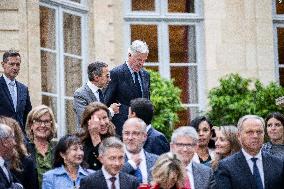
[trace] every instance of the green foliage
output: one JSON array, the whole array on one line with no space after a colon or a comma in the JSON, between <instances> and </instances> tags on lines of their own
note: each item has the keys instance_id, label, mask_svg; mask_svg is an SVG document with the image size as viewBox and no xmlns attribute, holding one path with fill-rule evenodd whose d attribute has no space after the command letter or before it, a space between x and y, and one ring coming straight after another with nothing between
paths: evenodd
<instances>
[{"instance_id":1,"label":"green foliage","mask_svg":"<svg viewBox=\"0 0 284 189\"><path fill-rule=\"evenodd\" d=\"M164 79L159 75L159 73L149 70L150 74L150 86L151 96L150 98L153 104L155 112L154 113L154 117L152 123L153 127L165 134L168 138L170 137L173 130L173 125L179 120L178 117L177 112L181 110L182 110L182 106L181 102L180 97L181 90L178 87L174 86L173 81Z\"/></svg>"},{"instance_id":2,"label":"green foliage","mask_svg":"<svg viewBox=\"0 0 284 189\"><path fill-rule=\"evenodd\" d=\"M244 115L249 114L253 114L261 116L265 118L268 113L275 111L283 112L282 108L275 104L275 99L281 96L284 96L284 88L273 82L266 86L265 86L258 80L256 80L253 85L251 79L246 79L241 77L237 74L231 74L220 79L220 86L212 89L209 92L209 101L210 111L207 112L208 117L211 119L214 125L236 124L239 118Z\"/></svg>"}]
</instances>

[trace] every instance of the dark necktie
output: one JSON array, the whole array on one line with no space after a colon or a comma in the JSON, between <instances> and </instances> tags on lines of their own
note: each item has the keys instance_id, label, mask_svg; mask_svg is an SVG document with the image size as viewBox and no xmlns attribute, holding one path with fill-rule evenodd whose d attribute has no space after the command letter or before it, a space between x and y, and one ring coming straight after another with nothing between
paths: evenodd
<instances>
[{"instance_id":1,"label":"dark necktie","mask_svg":"<svg viewBox=\"0 0 284 189\"><path fill-rule=\"evenodd\" d=\"M143 97L142 94L141 88L138 77L138 73L136 72L134 72L135 79L135 83L136 91L138 92L139 96L139 97Z\"/></svg>"},{"instance_id":2,"label":"dark necktie","mask_svg":"<svg viewBox=\"0 0 284 189\"><path fill-rule=\"evenodd\" d=\"M112 184L111 185L111 189L116 189L115 184L116 177L111 177L110 180Z\"/></svg>"},{"instance_id":3,"label":"dark necktie","mask_svg":"<svg viewBox=\"0 0 284 189\"><path fill-rule=\"evenodd\" d=\"M103 103L104 103L104 99L103 94L101 89L98 89L99 97L100 102Z\"/></svg>"},{"instance_id":4,"label":"dark necktie","mask_svg":"<svg viewBox=\"0 0 284 189\"><path fill-rule=\"evenodd\" d=\"M256 189L263 189L262 181L260 175L259 170L257 166L256 161L259 159L257 158L251 158L251 159L253 162L253 176L255 180L257 188L256 186Z\"/></svg>"},{"instance_id":5,"label":"dark necktie","mask_svg":"<svg viewBox=\"0 0 284 189\"><path fill-rule=\"evenodd\" d=\"M139 167L135 170L135 171L134 175L137 179L139 183L142 183L143 182L142 177L142 173Z\"/></svg>"}]
</instances>

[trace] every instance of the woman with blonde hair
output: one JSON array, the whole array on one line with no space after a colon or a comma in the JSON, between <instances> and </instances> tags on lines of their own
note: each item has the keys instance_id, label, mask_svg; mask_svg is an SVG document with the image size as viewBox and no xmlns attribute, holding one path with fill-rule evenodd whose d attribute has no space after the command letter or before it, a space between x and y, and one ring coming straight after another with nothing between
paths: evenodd
<instances>
[{"instance_id":1,"label":"woman with blonde hair","mask_svg":"<svg viewBox=\"0 0 284 189\"><path fill-rule=\"evenodd\" d=\"M151 185L141 184L138 188L138 189L142 189L146 188L151 189L187 189L184 187L185 179L185 168L183 164L180 159L178 159L177 155L171 152L167 152L169 153L162 154L157 160L153 168L152 175L153 179Z\"/></svg>"},{"instance_id":2,"label":"woman with blonde hair","mask_svg":"<svg viewBox=\"0 0 284 189\"><path fill-rule=\"evenodd\" d=\"M84 159L88 164L90 169L97 170L101 168L102 166L101 162L98 159L98 149L99 145L103 139L115 135L115 127L110 120L110 113L106 105L103 104L99 102L94 102L87 105L82 115L82 119L81 124L82 132L80 133L80 137L82 141L82 143L84 147L84 155L85 153Z\"/></svg>"},{"instance_id":3,"label":"woman with blonde hair","mask_svg":"<svg viewBox=\"0 0 284 189\"><path fill-rule=\"evenodd\" d=\"M28 151L31 155L37 167L39 186L41 186L43 173L51 169L52 167L52 162L53 146L51 142L55 135L56 131L56 124L54 115L52 111L48 106L44 105L39 105L31 110L28 115L26 125L26 132L28 137L30 141L28 145Z\"/></svg>"},{"instance_id":4,"label":"woman with blonde hair","mask_svg":"<svg viewBox=\"0 0 284 189\"><path fill-rule=\"evenodd\" d=\"M238 140L237 135L238 130L236 126L232 125L228 125L230 126L225 126L215 127L216 138L215 145L215 158L212 162L212 169L215 170L217 169L219 161L226 157L235 153L239 151L241 148L240 144Z\"/></svg>"},{"instance_id":5,"label":"woman with blonde hair","mask_svg":"<svg viewBox=\"0 0 284 189\"><path fill-rule=\"evenodd\" d=\"M26 145L25 147L24 140L24 136L20 127L17 121L13 119L8 117L0 116L0 123L4 124L10 127L14 135L15 141L16 143L15 148L15 152L11 160L10 161L9 167L12 173L18 180L23 186L24 188L33 189L38 189L39 187L37 177L37 173L35 165L33 161L27 152Z\"/></svg>"}]
</instances>

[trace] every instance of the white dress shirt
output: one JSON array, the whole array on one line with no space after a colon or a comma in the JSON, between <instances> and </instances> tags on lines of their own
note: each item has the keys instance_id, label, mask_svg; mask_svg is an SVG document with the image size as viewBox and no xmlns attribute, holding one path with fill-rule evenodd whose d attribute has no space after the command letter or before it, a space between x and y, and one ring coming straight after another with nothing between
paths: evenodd
<instances>
[{"instance_id":1,"label":"white dress shirt","mask_svg":"<svg viewBox=\"0 0 284 189\"><path fill-rule=\"evenodd\" d=\"M190 183L190 185L191 189L195 189L194 182L194 178L192 165L192 161L187 165L186 170Z\"/></svg>"},{"instance_id":2,"label":"white dress shirt","mask_svg":"<svg viewBox=\"0 0 284 189\"><path fill-rule=\"evenodd\" d=\"M139 165L140 171L141 169L142 177L142 182L144 183L148 183L148 175L146 161L145 153L143 149L139 152L139 155L141 159L142 159ZM131 160L131 158L133 154L129 152L126 149L126 155L128 159L128 163L136 170L138 168L133 160Z\"/></svg>"},{"instance_id":3,"label":"white dress shirt","mask_svg":"<svg viewBox=\"0 0 284 189\"><path fill-rule=\"evenodd\" d=\"M256 163L259 171L263 186L263 188L265 188L264 181L264 176L263 163L262 159L261 150L259 152L256 156L252 156L249 154L242 148L243 149L241 149L245 157L250 169L250 170L253 175L253 160L252 162L251 158L257 158L257 159Z\"/></svg>"},{"instance_id":4,"label":"white dress shirt","mask_svg":"<svg viewBox=\"0 0 284 189\"><path fill-rule=\"evenodd\" d=\"M108 188L109 189L111 189L112 183L110 180L111 176L112 178L113 176L108 173L104 167L104 165L101 170L102 170L104 177L105 177ZM115 175L114 177L116 177L115 183L115 187L116 189L120 189L119 178L119 174Z\"/></svg>"}]
</instances>

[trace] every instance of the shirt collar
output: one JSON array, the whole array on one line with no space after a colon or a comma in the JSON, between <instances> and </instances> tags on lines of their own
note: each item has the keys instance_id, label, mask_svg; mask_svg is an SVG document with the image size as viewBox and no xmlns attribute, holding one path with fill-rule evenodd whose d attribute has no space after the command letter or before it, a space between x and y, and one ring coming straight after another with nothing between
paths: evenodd
<instances>
[{"instance_id":1,"label":"shirt collar","mask_svg":"<svg viewBox=\"0 0 284 189\"><path fill-rule=\"evenodd\" d=\"M258 152L259 153L254 156L252 156L249 154L242 148L243 149L241 149L247 161L251 161L251 158L257 158L261 161L262 161L261 150Z\"/></svg>"},{"instance_id":2,"label":"shirt collar","mask_svg":"<svg viewBox=\"0 0 284 189\"><path fill-rule=\"evenodd\" d=\"M0 167L3 167L5 162L5 161L0 155Z\"/></svg>"},{"instance_id":3,"label":"shirt collar","mask_svg":"<svg viewBox=\"0 0 284 189\"><path fill-rule=\"evenodd\" d=\"M103 169L101 169L106 180L109 180L112 176L113 178L113 176L108 173L104 167L103 165L102 168ZM114 176L114 178L115 176L117 181L118 178L119 172L118 174Z\"/></svg>"},{"instance_id":4,"label":"shirt collar","mask_svg":"<svg viewBox=\"0 0 284 189\"><path fill-rule=\"evenodd\" d=\"M60 166L62 167L58 167L55 173L55 175L61 175L66 174L67 175L68 174L64 167L64 165ZM78 171L78 172L80 175L84 175L87 176L88 175L87 171L85 171L80 165Z\"/></svg>"},{"instance_id":5,"label":"shirt collar","mask_svg":"<svg viewBox=\"0 0 284 189\"><path fill-rule=\"evenodd\" d=\"M5 76L7 75L3 74L3 77L7 85L11 82L15 82L15 80L11 80L7 77Z\"/></svg>"},{"instance_id":6,"label":"shirt collar","mask_svg":"<svg viewBox=\"0 0 284 189\"><path fill-rule=\"evenodd\" d=\"M144 151L142 148L139 153L139 156L143 159L145 155L144 152ZM129 160L130 158L133 154L134 153L131 153L127 150L125 150L126 155L128 158Z\"/></svg>"},{"instance_id":7,"label":"shirt collar","mask_svg":"<svg viewBox=\"0 0 284 189\"><path fill-rule=\"evenodd\" d=\"M151 127L151 124L149 124L146 128L146 132L148 132Z\"/></svg>"},{"instance_id":8,"label":"shirt collar","mask_svg":"<svg viewBox=\"0 0 284 189\"><path fill-rule=\"evenodd\" d=\"M99 88L90 81L88 81L87 84L89 88L90 88L93 93L96 93L97 92Z\"/></svg>"}]
</instances>

